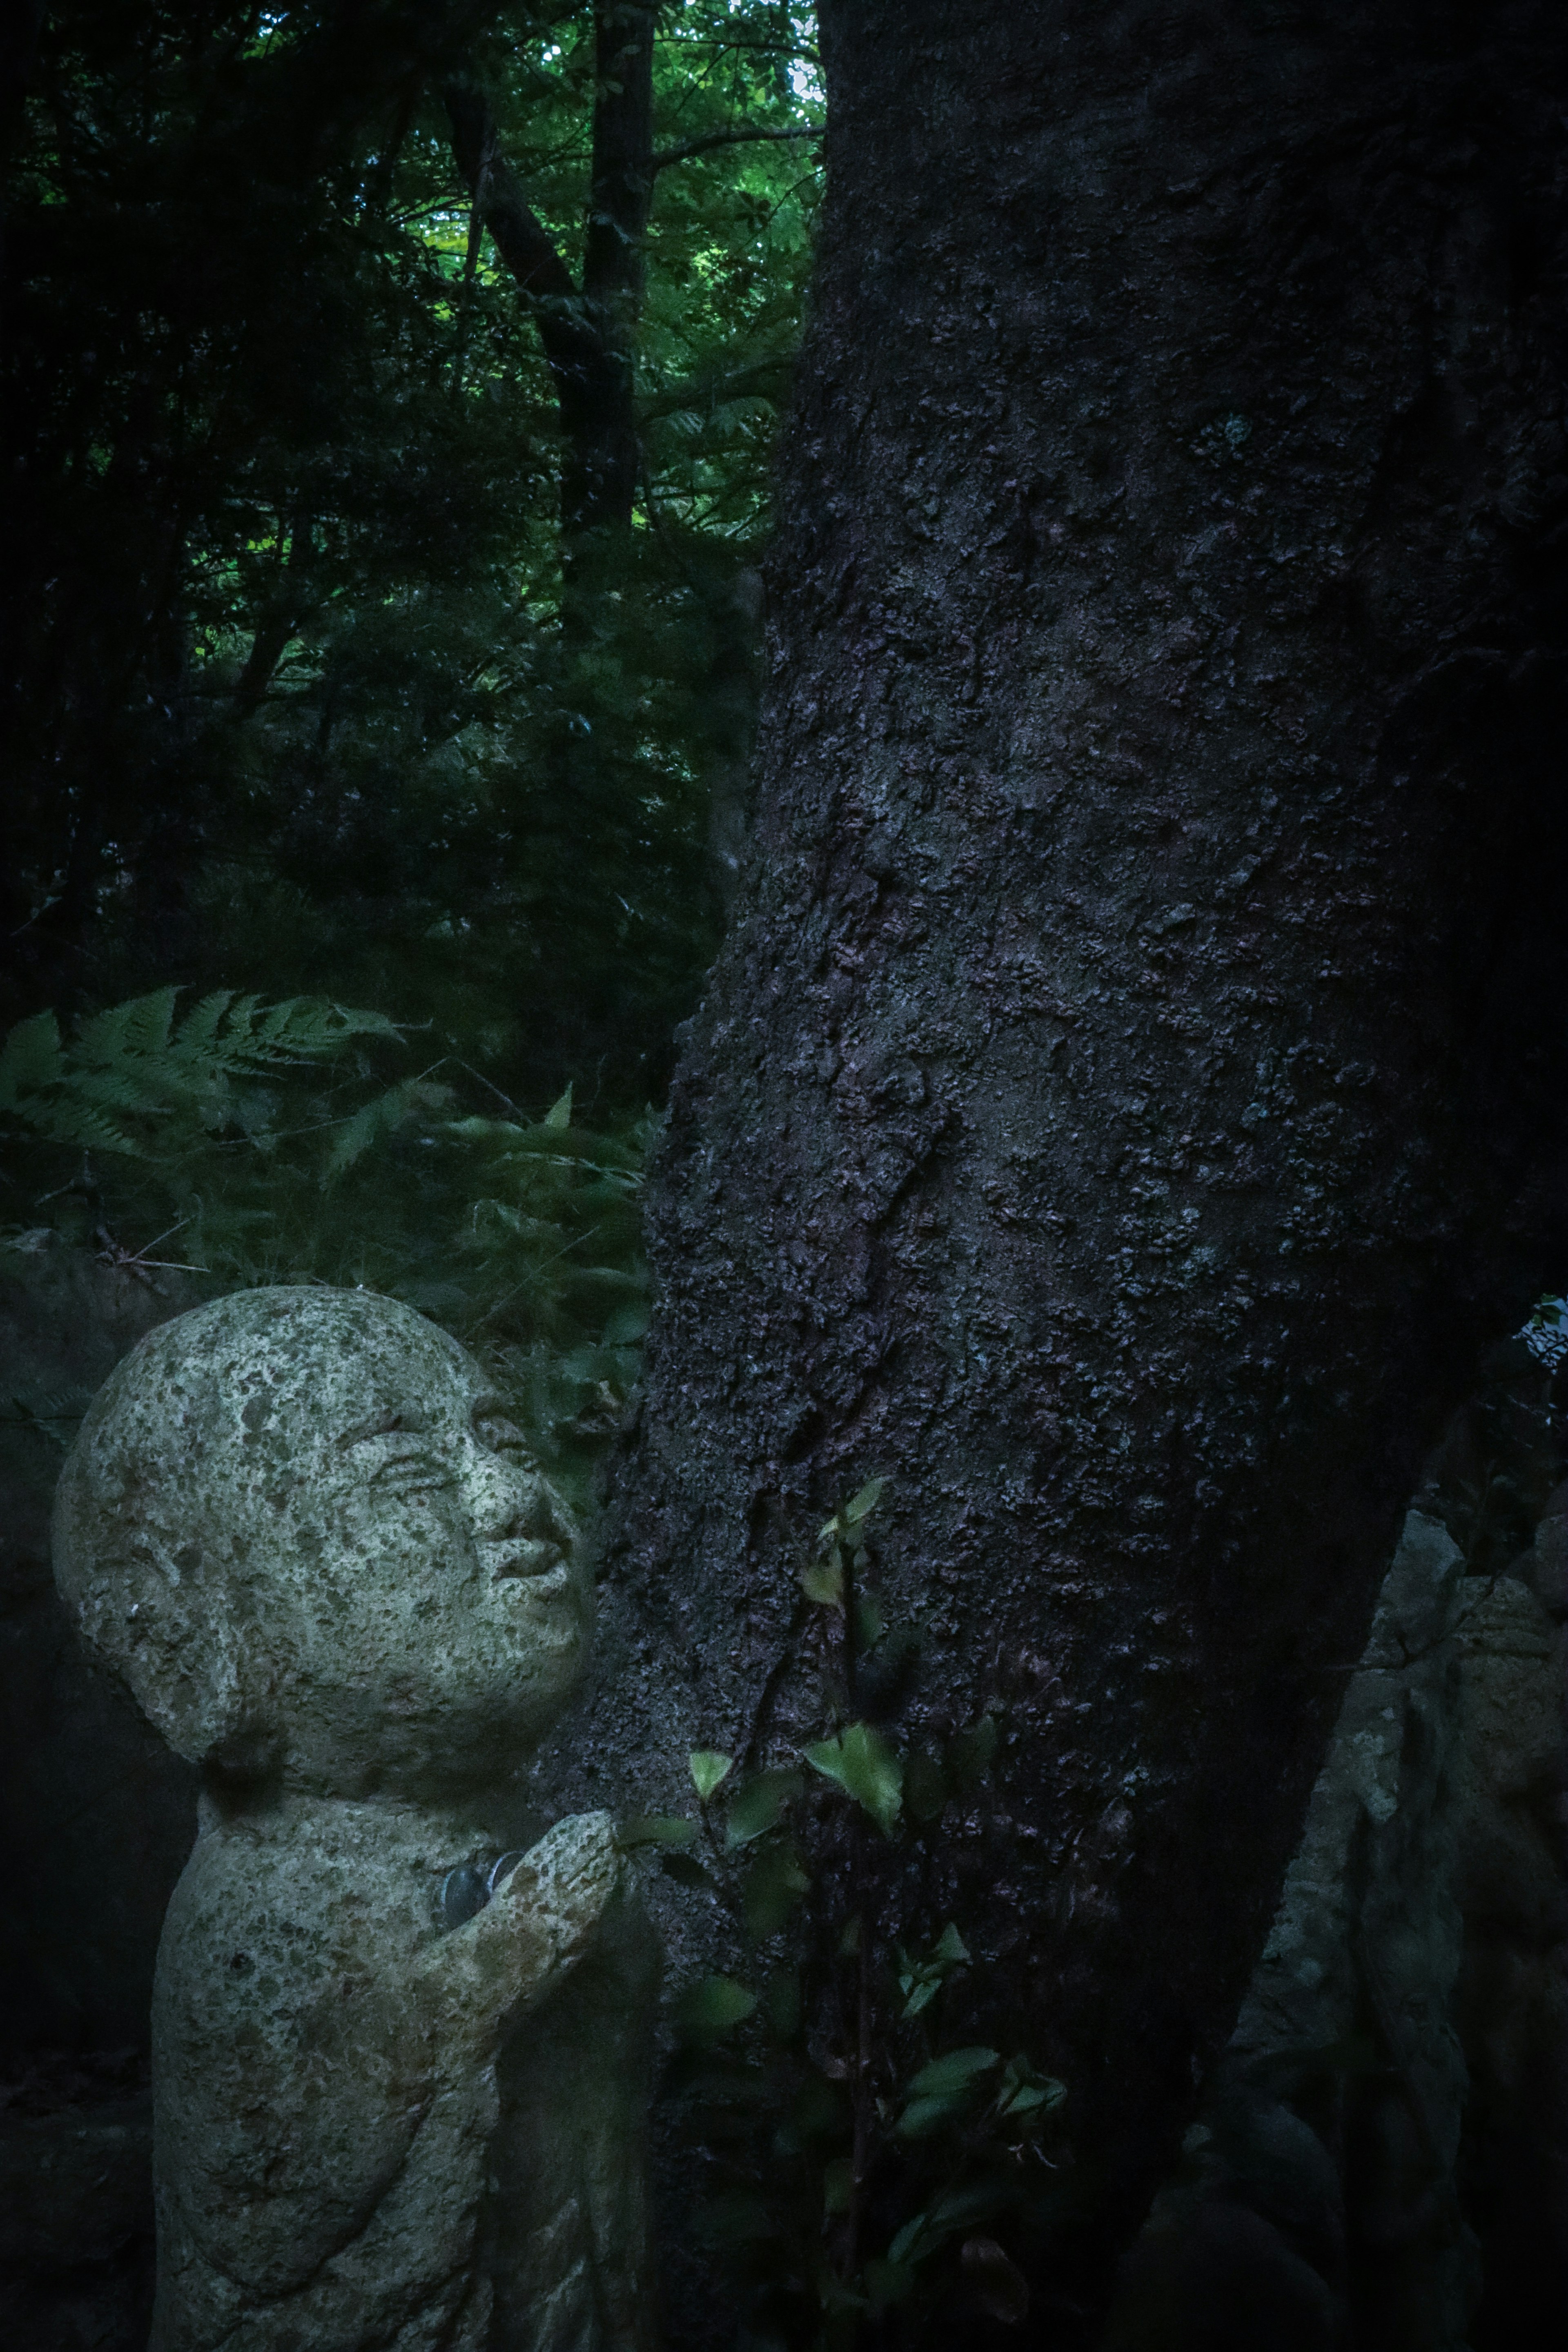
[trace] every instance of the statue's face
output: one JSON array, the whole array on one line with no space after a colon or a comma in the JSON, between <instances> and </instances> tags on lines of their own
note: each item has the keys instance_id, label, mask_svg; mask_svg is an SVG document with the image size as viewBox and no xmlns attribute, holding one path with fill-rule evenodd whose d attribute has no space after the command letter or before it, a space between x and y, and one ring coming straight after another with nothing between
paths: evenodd
<instances>
[{"instance_id":1,"label":"statue's face","mask_svg":"<svg viewBox=\"0 0 1568 2352\"><path fill-rule=\"evenodd\" d=\"M475 1361L418 1345L362 1368L347 1360L299 1416L308 1426L278 1429L298 1474L275 1505L259 1546L273 1574L290 1588L291 1652L287 1709L290 1768L299 1778L340 1790L415 1778L422 1784L479 1780L541 1734L568 1695L583 1663L592 1602L571 1519Z\"/></svg>"},{"instance_id":2,"label":"statue's face","mask_svg":"<svg viewBox=\"0 0 1568 2352\"><path fill-rule=\"evenodd\" d=\"M508 1774L558 1712L584 1662L591 1595L574 1527L473 1358L412 1309L369 1294L283 1286L224 1297L162 1327L123 1362L96 1400L62 1475L56 1516L56 1572L83 1631L182 1755L243 1776L282 1770L298 1784L346 1797L384 1789L421 1798L480 1787Z\"/></svg>"}]
</instances>

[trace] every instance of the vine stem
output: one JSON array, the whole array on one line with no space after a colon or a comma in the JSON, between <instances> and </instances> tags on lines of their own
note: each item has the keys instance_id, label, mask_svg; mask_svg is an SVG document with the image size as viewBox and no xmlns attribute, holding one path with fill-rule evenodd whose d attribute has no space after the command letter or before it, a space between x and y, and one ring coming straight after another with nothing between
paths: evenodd
<instances>
[{"instance_id":1,"label":"vine stem","mask_svg":"<svg viewBox=\"0 0 1568 2352\"><path fill-rule=\"evenodd\" d=\"M852 1832L858 1908L856 1913L858 1983L856 2051L853 2095L853 2138L845 2284L852 2286L859 2267L865 2181L869 2154L871 2037L872 2024L870 1909L866 1900L865 1835L863 1824L857 1819ZM843 1594L845 1679L851 1713L858 1709L858 1638L855 1539L846 1528L844 1538Z\"/></svg>"},{"instance_id":2,"label":"vine stem","mask_svg":"<svg viewBox=\"0 0 1568 2352\"><path fill-rule=\"evenodd\" d=\"M868 1914L863 1903L858 1914L858 2019L857 2054L853 2104L854 2127L847 2264L847 2284L852 2284L859 2266L864 2185L869 2151L871 2026L872 2022L870 1937Z\"/></svg>"}]
</instances>

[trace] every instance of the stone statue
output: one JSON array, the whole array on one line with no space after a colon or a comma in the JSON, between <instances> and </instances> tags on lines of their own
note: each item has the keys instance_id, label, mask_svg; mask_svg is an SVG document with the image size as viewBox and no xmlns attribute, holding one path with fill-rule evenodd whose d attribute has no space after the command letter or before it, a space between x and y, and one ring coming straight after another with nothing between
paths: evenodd
<instances>
[{"instance_id":1,"label":"stone statue","mask_svg":"<svg viewBox=\"0 0 1568 2352\"><path fill-rule=\"evenodd\" d=\"M657 1970L604 1813L564 1819L522 1853L511 1783L578 1678L590 1633L591 1592L574 1525L471 1356L411 1309L367 1293L282 1287L235 1295L177 1318L145 1338L95 1399L60 1478L55 1526L56 1579L87 1641L205 1781L197 1843L171 1902L159 1952L153 2032L160 2273L152 2352L618 2352L652 2342L637 2095Z\"/></svg>"}]
</instances>

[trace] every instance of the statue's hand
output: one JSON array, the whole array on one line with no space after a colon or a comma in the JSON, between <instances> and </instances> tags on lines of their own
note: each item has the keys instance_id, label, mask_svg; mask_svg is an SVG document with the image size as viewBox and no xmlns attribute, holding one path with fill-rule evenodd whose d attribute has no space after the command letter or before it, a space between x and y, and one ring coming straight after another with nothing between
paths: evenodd
<instances>
[{"instance_id":1,"label":"statue's hand","mask_svg":"<svg viewBox=\"0 0 1568 2352\"><path fill-rule=\"evenodd\" d=\"M521 1947L536 1952L552 1979L576 1960L586 1947L606 1908L624 1885L625 1863L615 1841L612 1817L605 1811L569 1817L558 1822L528 1852L502 1885L485 1916L497 1915L497 1926L505 1923Z\"/></svg>"},{"instance_id":2,"label":"statue's hand","mask_svg":"<svg viewBox=\"0 0 1568 2352\"><path fill-rule=\"evenodd\" d=\"M607 1812L594 1812L560 1821L525 1854L488 1906L466 1924L438 1939L422 1965L451 2024L465 2036L476 2033L492 2045L504 2022L547 1996L585 1951L605 1912L622 1887L625 1868Z\"/></svg>"}]
</instances>

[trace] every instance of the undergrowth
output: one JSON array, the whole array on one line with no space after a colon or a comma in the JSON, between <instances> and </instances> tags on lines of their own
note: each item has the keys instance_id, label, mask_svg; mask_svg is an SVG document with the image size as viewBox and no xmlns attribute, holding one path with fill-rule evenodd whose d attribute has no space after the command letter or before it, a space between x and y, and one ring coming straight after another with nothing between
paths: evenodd
<instances>
[{"instance_id":1,"label":"undergrowth","mask_svg":"<svg viewBox=\"0 0 1568 2352\"><path fill-rule=\"evenodd\" d=\"M647 1308L638 1194L652 1112L584 1125L574 1116L572 1088L537 1110L516 1105L449 1055L409 1070L416 1042L383 1014L300 996L272 1004L221 990L180 1013L177 991L166 987L96 1014L66 1039L50 1012L14 1027L0 1049L0 1135L5 1145L0 1232L13 1241L47 1225L156 1286L173 1271L207 1279L214 1290L281 1282L362 1286L407 1301L472 1347L525 1413L558 1472L584 1476L635 1380Z\"/></svg>"},{"instance_id":2,"label":"undergrowth","mask_svg":"<svg viewBox=\"0 0 1568 2352\"><path fill-rule=\"evenodd\" d=\"M803 1603L821 1613L820 1736L789 1759L752 1771L719 1748L689 1755L694 1813L637 1817L622 1824L622 1843L653 1850L664 1873L720 1907L731 1943L752 1955L743 1975L711 1975L689 1986L675 2004L678 2045L666 2090L679 2111L704 2234L732 2279L739 2344L756 2352L844 2352L873 2344L899 2352L963 2341L978 2319L1019 2327L1029 2315L1028 2272L1065 2207L1070 2167L1062 2089L996 2022L994 2044L973 2038L976 2016L1001 2017L989 1992L984 1955L969 1949L962 1922L941 1918L937 1877L990 1804L1009 1735L1001 1700L944 1738L916 1737L904 1721L921 1631L887 1622L874 1586L869 1535L883 1482L871 1480L834 1513L798 1570Z\"/></svg>"}]
</instances>

